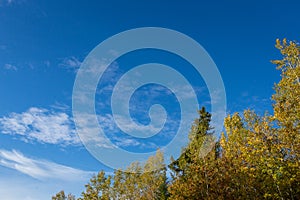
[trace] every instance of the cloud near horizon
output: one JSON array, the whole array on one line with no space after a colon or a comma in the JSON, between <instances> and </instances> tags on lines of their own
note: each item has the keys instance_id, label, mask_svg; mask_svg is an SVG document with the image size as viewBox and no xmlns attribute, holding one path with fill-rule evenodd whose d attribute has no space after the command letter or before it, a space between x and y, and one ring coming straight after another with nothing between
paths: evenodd
<instances>
[{"instance_id":1,"label":"cloud near horizon","mask_svg":"<svg viewBox=\"0 0 300 200\"><path fill-rule=\"evenodd\" d=\"M0 149L0 165L9 168L13 169L39 180L57 179L65 181L71 181L88 180L94 172L86 171L58 164L57 163L45 160L35 159L30 158L15 150L11 150L11 151Z\"/></svg>"}]
</instances>

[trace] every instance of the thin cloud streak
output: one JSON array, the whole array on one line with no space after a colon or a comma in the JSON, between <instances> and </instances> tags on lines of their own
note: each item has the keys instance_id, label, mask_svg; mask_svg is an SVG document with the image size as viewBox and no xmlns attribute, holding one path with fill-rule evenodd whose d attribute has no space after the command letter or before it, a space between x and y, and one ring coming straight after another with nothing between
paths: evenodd
<instances>
[{"instance_id":1,"label":"thin cloud streak","mask_svg":"<svg viewBox=\"0 0 300 200\"><path fill-rule=\"evenodd\" d=\"M60 64L59 65L68 69L75 70L76 73L77 71L80 67L82 62L76 57L75 56L72 56L64 58Z\"/></svg>"},{"instance_id":2,"label":"thin cloud streak","mask_svg":"<svg viewBox=\"0 0 300 200\"><path fill-rule=\"evenodd\" d=\"M15 65L9 64L5 64L3 68L6 70L8 70L17 71L18 69Z\"/></svg>"},{"instance_id":3,"label":"thin cloud streak","mask_svg":"<svg viewBox=\"0 0 300 200\"><path fill-rule=\"evenodd\" d=\"M40 180L57 179L67 181L88 180L94 172L85 171L62 165L46 160L32 159L15 150L10 151L6 150L0 149L0 165L9 168L16 170L22 173L30 176L36 179Z\"/></svg>"}]
</instances>

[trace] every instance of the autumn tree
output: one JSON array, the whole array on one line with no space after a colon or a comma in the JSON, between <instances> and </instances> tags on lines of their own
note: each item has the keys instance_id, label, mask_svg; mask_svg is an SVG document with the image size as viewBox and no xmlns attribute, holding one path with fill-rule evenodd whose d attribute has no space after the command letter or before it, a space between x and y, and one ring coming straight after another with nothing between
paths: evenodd
<instances>
[{"instance_id":1,"label":"autumn tree","mask_svg":"<svg viewBox=\"0 0 300 200\"><path fill-rule=\"evenodd\" d=\"M254 111L246 110L242 114L236 113L225 118L225 132L221 135L220 143L216 143L215 149L202 158L201 153L201 147L210 134L210 129L208 125L210 121L210 115L205 113L203 108L200 112L200 117L195 121L190 134L190 140L189 144L178 159L173 161L170 166L173 172L173 179L169 188L171 195L171 199L263 199L300 199L300 174L299 170L300 132L300 67L299 56L300 49L298 43L277 40L276 46L280 51L283 57L282 59L273 61L282 72L282 78L279 83L275 85L275 93L272 98L274 102L273 106L274 110L274 115L266 114L262 116L257 115Z\"/></svg>"},{"instance_id":2,"label":"autumn tree","mask_svg":"<svg viewBox=\"0 0 300 200\"><path fill-rule=\"evenodd\" d=\"M84 192L82 192L82 198L79 198L79 200L109 200L111 195L111 176L106 176L104 171L100 171L97 175L95 175L91 178L89 183L85 185L86 191Z\"/></svg>"},{"instance_id":3,"label":"autumn tree","mask_svg":"<svg viewBox=\"0 0 300 200\"><path fill-rule=\"evenodd\" d=\"M213 152L211 152L204 156L202 155L202 151L206 143L210 144L215 142L214 141L212 129L210 125L211 118L211 114L207 112L204 106L199 112L199 117L194 122L191 128L189 135L189 142L186 148L183 149L182 153L178 159L173 161L169 166L172 171L172 179L173 179L169 188L170 195L170 199L196 199L207 198L209 195L209 190L212 189L210 185L213 177L214 169L210 166L214 164L216 155L218 157L216 153L218 151L216 147Z\"/></svg>"},{"instance_id":4,"label":"autumn tree","mask_svg":"<svg viewBox=\"0 0 300 200\"><path fill-rule=\"evenodd\" d=\"M133 199L131 200L140 199L144 200L151 199L167 199L168 194L167 191L167 186L166 167L164 161L163 153L159 149L156 154L156 155L149 157L146 163L134 162L124 171L120 170L116 170L114 174L114 181L113 186L114 199Z\"/></svg>"},{"instance_id":5,"label":"autumn tree","mask_svg":"<svg viewBox=\"0 0 300 200\"><path fill-rule=\"evenodd\" d=\"M120 200L139 200L158 199L160 200L167 199L168 194L167 191L167 186L166 167L164 161L163 153L159 149L154 156L149 157L145 163L135 162L131 163L129 167L124 170L119 169L115 171L113 176L107 175L102 171L95 176L91 178L90 182L86 186L86 191L82 193L82 198L79 200L105 200L109 199Z\"/></svg>"},{"instance_id":6,"label":"autumn tree","mask_svg":"<svg viewBox=\"0 0 300 200\"><path fill-rule=\"evenodd\" d=\"M189 143L182 151L181 155L176 160L172 158L172 162L168 166L172 173L169 182L166 175L167 169L165 165L162 152L158 151L144 163L134 162L126 170L116 170L113 176L107 176L102 172L92 178L86 186L86 191L82 193L82 200L97 200L101 199L128 200L169 199L174 200L197 199L300 199L300 64L300 46L295 42L288 42L285 38L283 41L277 40L276 45L282 55L282 59L272 61L281 72L281 80L275 86L275 93L272 97L273 101L273 113L260 116L253 111L247 110L241 113L234 113L227 116L224 120L225 131L216 143L211 125L211 114L207 112L205 108L199 109L199 117L194 121L189 134ZM67 198L62 190L51 199L56 200L63 200Z\"/></svg>"},{"instance_id":7,"label":"autumn tree","mask_svg":"<svg viewBox=\"0 0 300 200\"><path fill-rule=\"evenodd\" d=\"M75 200L75 196L71 194L69 194L66 196L64 191L63 190L59 192L54 196L52 196L52 200Z\"/></svg>"},{"instance_id":8,"label":"autumn tree","mask_svg":"<svg viewBox=\"0 0 300 200\"><path fill-rule=\"evenodd\" d=\"M276 46L280 51L283 57L282 59L273 61L277 66L277 69L281 70L281 75L282 79L275 86L275 93L272 97L274 101L274 120L278 127L278 140L280 143L280 150L283 161L281 166L282 170L282 176L285 177L283 183L280 183L280 187L285 193L289 194L289 198L295 197L294 199L300 198L300 121L300 45L292 41L288 42L285 38L283 41L277 40L276 42Z\"/></svg>"},{"instance_id":9,"label":"autumn tree","mask_svg":"<svg viewBox=\"0 0 300 200\"><path fill-rule=\"evenodd\" d=\"M225 133L221 139L222 157L223 167L227 168L227 172L231 173L224 183L226 190L225 194L230 198L255 199L269 198L272 199L300 199L300 194L299 153L300 147L299 136L300 105L299 101L300 93L299 74L300 76L299 53L299 45L294 42L281 41L277 40L276 46L280 51L283 57L282 59L273 61L282 72L282 78L279 83L275 85L275 93L272 97L274 101L274 115L267 114L263 116L259 116L252 111L246 110L241 118L238 113L225 118L226 137Z\"/></svg>"}]
</instances>

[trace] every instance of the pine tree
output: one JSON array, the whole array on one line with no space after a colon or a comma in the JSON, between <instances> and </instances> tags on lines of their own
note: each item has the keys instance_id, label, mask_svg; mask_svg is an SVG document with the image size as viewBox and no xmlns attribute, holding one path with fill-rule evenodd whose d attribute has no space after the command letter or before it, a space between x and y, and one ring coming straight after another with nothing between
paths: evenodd
<instances>
[{"instance_id":1,"label":"pine tree","mask_svg":"<svg viewBox=\"0 0 300 200\"><path fill-rule=\"evenodd\" d=\"M210 126L211 114L207 112L204 107L198 111L199 115L199 118L195 120L191 128L189 135L189 142L188 146L184 149L182 153L178 159L173 161L169 166L173 173L172 176L173 179L169 188L170 195L170 199L196 199L208 197L208 193L207 195L210 179L210 172L207 166L211 165L211 161L213 162L215 154L209 153L208 155L204 156L201 155L203 146L206 142L213 142L212 132L212 128Z\"/></svg>"}]
</instances>

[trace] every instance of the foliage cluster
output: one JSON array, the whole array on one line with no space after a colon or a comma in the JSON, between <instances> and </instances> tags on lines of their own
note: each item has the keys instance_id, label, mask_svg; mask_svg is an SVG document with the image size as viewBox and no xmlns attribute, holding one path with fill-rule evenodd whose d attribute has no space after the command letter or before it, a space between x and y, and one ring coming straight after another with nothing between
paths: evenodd
<instances>
[{"instance_id":1,"label":"foliage cluster","mask_svg":"<svg viewBox=\"0 0 300 200\"><path fill-rule=\"evenodd\" d=\"M276 40L276 46L282 54L282 59L272 61L281 72L282 79L275 86L275 92L273 96L273 114L267 114L260 116L253 111L246 110L242 113L235 113L226 117L224 121L225 131L214 145L213 149L205 156L201 155L202 144L212 142L216 139L212 136L213 130L210 126L211 115L203 107L199 112L199 117L194 123L189 134L189 144L184 148L180 157L169 164L168 168L171 172L171 177L167 179L167 168L164 163L163 155L159 150L155 156L150 158L145 165L134 163L125 171L117 170L113 176L107 176L102 172L92 178L86 186L86 191L82 193L81 200L118 199L168 199L173 200L196 199L300 199L300 65L300 46L295 42L289 42L285 39L282 41ZM53 200L64 199L73 200L73 196L66 197L62 191L55 196Z\"/></svg>"}]
</instances>

